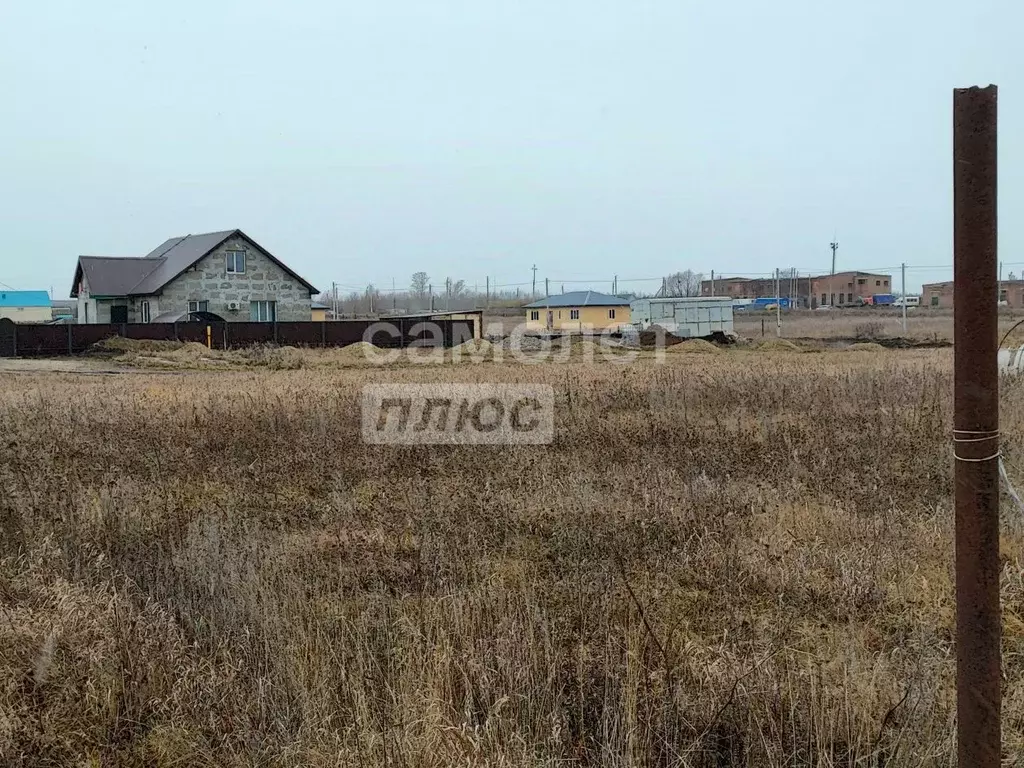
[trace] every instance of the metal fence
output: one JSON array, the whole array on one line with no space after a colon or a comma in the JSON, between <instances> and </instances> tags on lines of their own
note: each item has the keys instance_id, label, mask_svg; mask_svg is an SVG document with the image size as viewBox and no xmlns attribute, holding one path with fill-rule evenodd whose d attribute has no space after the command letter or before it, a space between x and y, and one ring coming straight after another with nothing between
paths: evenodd
<instances>
[{"instance_id":1,"label":"metal fence","mask_svg":"<svg viewBox=\"0 0 1024 768\"><path fill-rule=\"evenodd\" d=\"M379 347L436 346L453 346L474 338L473 320L427 320L411 318L396 318L383 321L363 320L311 322L167 323L141 324L123 323L101 324L16 324L8 319L0 319L0 357L59 356L81 354L100 341L116 336L139 340L167 340L208 344L215 349L230 349L265 344L311 347L340 347L366 340Z\"/></svg>"}]
</instances>

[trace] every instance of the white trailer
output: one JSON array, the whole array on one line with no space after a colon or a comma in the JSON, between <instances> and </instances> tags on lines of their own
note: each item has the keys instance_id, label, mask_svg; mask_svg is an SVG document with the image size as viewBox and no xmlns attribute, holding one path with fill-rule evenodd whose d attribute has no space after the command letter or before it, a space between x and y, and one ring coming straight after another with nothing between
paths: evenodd
<instances>
[{"instance_id":1,"label":"white trailer","mask_svg":"<svg viewBox=\"0 0 1024 768\"><path fill-rule=\"evenodd\" d=\"M632 324L641 332L656 324L677 337L692 338L717 336L734 337L733 314L733 300L728 297L667 297L634 300L630 304Z\"/></svg>"}]
</instances>

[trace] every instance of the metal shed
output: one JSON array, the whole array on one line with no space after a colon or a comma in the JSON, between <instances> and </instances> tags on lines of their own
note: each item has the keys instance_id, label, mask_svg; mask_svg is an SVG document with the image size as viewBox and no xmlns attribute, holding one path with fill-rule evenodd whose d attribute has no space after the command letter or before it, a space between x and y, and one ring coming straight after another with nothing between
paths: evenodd
<instances>
[{"instance_id":1,"label":"metal shed","mask_svg":"<svg viewBox=\"0 0 1024 768\"><path fill-rule=\"evenodd\" d=\"M679 337L704 337L720 334L730 335L734 334L732 298L727 297L667 297L663 298L636 299L630 303L632 324L642 332L654 324Z\"/></svg>"}]
</instances>

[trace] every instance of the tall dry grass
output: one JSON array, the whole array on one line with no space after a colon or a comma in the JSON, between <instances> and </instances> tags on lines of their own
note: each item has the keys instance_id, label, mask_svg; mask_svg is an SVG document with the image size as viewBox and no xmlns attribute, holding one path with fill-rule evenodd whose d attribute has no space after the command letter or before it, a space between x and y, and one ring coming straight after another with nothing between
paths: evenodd
<instances>
[{"instance_id":1,"label":"tall dry grass","mask_svg":"<svg viewBox=\"0 0 1024 768\"><path fill-rule=\"evenodd\" d=\"M0 760L4 765L203 766L532 766L541 765L684 766L912 766L953 764L953 636L950 425L951 356L946 352L773 354L673 355L664 366L490 366L75 376L8 375L0 384ZM374 381L543 381L557 387L557 439L549 448L397 448L359 443L358 388ZM1020 753L1024 714L1021 537L1016 525L1005 534L1005 727L1008 755ZM1008 432L1020 427L1021 387L1005 391Z\"/></svg>"}]
</instances>

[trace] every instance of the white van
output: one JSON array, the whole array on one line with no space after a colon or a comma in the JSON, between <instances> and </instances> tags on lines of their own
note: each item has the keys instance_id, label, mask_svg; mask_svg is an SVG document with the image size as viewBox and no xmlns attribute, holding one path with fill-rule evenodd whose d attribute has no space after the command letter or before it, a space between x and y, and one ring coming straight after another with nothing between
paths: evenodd
<instances>
[{"instance_id":1,"label":"white van","mask_svg":"<svg viewBox=\"0 0 1024 768\"><path fill-rule=\"evenodd\" d=\"M920 306L920 296L906 296L904 297L899 297L895 299L891 306L896 307L901 307L905 306L909 308L912 307L916 307Z\"/></svg>"}]
</instances>

